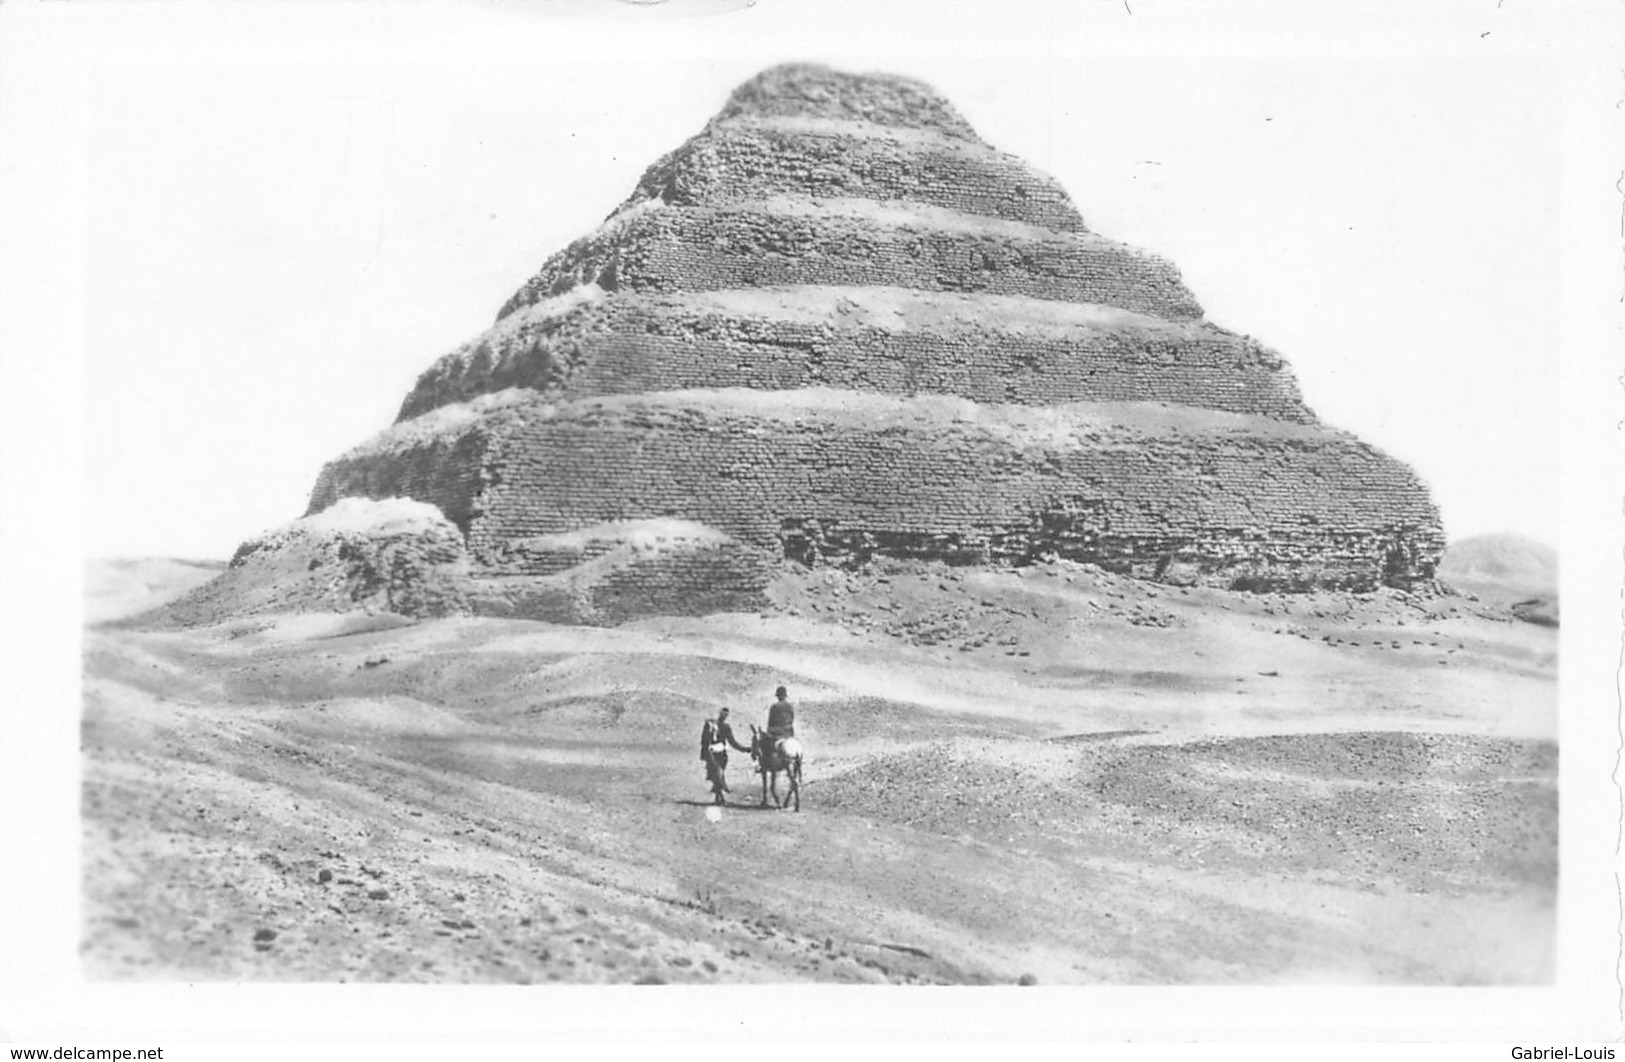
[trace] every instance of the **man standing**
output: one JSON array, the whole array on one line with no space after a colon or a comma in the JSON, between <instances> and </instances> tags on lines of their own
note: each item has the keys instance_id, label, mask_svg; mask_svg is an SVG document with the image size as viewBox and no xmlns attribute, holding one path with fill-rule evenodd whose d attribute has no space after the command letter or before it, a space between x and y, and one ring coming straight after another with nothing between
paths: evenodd
<instances>
[{"instance_id":1,"label":"man standing","mask_svg":"<svg viewBox=\"0 0 1625 1062\"><path fill-rule=\"evenodd\" d=\"M728 760L727 750L730 745L736 750L748 754L751 750L737 740L728 722L729 708L722 707L715 720L707 720L702 728L701 743L701 759L706 765L706 777L713 791L714 803L725 804L724 793L731 791L726 781L725 772Z\"/></svg>"}]
</instances>

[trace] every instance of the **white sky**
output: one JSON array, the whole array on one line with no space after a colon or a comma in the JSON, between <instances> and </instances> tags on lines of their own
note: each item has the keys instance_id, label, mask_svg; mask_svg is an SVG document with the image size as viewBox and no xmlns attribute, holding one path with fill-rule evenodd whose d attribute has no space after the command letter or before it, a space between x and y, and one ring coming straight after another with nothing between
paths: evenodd
<instances>
[{"instance_id":1,"label":"white sky","mask_svg":"<svg viewBox=\"0 0 1625 1062\"><path fill-rule=\"evenodd\" d=\"M1174 19L1153 5L1023 3L896 5L672 0L658 8L578 2L547 5L297 6L228 19L179 8L185 31L104 9L94 26L85 141L87 277L86 548L90 553L227 557L243 537L300 515L322 462L387 425L418 372L487 325L505 298L554 250L596 225L658 156L698 130L737 83L774 61L805 59L923 77L947 95L989 142L1058 177L1095 230L1173 259L1215 323L1259 338L1285 355L1317 413L1414 465L1434 490L1451 537L1507 529L1557 542L1562 295L1562 70L1504 8L1435 4L1425 19L1395 5L1384 19L1334 17L1281 29L1258 4Z\"/></svg>"}]
</instances>

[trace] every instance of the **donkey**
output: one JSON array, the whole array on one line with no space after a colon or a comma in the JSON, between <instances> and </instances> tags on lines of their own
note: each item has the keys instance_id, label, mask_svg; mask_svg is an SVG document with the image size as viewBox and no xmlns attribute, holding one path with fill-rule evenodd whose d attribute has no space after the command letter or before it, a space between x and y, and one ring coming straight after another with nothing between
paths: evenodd
<instances>
[{"instance_id":1,"label":"donkey","mask_svg":"<svg viewBox=\"0 0 1625 1062\"><path fill-rule=\"evenodd\" d=\"M765 808L770 788L776 807L781 809L793 803L796 813L800 810L799 796L802 766L802 752L799 740L793 737L778 739L760 730L752 724L751 755L762 778L761 806ZM782 801L777 790L778 775L782 772L787 776L788 787Z\"/></svg>"}]
</instances>

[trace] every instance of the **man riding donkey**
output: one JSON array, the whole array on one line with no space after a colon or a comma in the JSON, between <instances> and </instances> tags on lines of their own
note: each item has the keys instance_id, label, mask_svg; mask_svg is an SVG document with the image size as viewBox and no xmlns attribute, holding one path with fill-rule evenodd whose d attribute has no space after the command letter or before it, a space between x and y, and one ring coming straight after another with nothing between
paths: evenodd
<instances>
[{"instance_id":1,"label":"man riding donkey","mask_svg":"<svg viewBox=\"0 0 1625 1062\"><path fill-rule=\"evenodd\" d=\"M707 719L702 728L700 758L705 763L707 780L712 789L714 802L719 805L727 803L723 794L731 791L727 783L725 773L728 760L728 746L747 754L752 754L752 748L739 742L736 738L728 721L729 709L723 706L714 720Z\"/></svg>"},{"instance_id":2,"label":"man riding donkey","mask_svg":"<svg viewBox=\"0 0 1625 1062\"><path fill-rule=\"evenodd\" d=\"M712 787L715 804L726 804L724 794L731 791L727 784L725 774L728 746L752 756L763 779L762 804L766 803L770 783L775 804L782 807L793 798L798 811L801 750L795 734L794 708L788 699L786 687L780 686L775 691L776 700L769 708L766 731L760 731L753 725L750 745L740 744L728 722L729 709L721 708L715 720L705 720L701 736L701 760L706 764L707 780ZM782 772L787 774L790 785L783 802L778 799L777 776Z\"/></svg>"},{"instance_id":3,"label":"man riding donkey","mask_svg":"<svg viewBox=\"0 0 1625 1062\"><path fill-rule=\"evenodd\" d=\"M770 787L776 805L781 808L793 802L798 812L802 750L795 733L795 708L788 699L786 687L780 686L775 691L776 700L769 708L766 732L758 732L753 725L752 747L763 781L762 802L765 806ZM781 802L778 794L777 783L780 772L786 774L790 786Z\"/></svg>"}]
</instances>

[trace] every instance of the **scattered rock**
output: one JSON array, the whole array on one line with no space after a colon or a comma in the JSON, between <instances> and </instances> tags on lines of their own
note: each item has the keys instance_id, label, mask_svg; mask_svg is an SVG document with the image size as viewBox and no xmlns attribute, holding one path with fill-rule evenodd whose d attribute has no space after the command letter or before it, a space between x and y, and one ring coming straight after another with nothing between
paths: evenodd
<instances>
[{"instance_id":1,"label":"scattered rock","mask_svg":"<svg viewBox=\"0 0 1625 1062\"><path fill-rule=\"evenodd\" d=\"M904 953L916 956L921 958L930 959L931 955L923 949L910 945L890 943L882 943L880 946L885 949Z\"/></svg>"}]
</instances>

